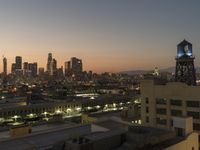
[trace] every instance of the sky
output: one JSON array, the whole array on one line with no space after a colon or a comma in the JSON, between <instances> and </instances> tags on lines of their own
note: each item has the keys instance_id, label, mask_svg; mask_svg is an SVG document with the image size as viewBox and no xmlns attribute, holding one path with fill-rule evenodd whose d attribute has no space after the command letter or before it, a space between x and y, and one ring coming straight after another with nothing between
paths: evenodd
<instances>
[{"instance_id":1,"label":"sky","mask_svg":"<svg viewBox=\"0 0 200 150\"><path fill-rule=\"evenodd\" d=\"M92 70L95 72L115 72L128 70L145 69L154 69L156 66L160 68L175 66L176 45L184 39L190 41L193 45L193 51L196 58L195 63L196 67L200 65L200 9L200 0L108 0L0 0L0 55L8 58L8 68L10 72L10 65L14 62L15 56L22 56L23 61L34 62L38 62L38 66L46 68L47 56L49 52L53 53L53 57L57 59L59 68L61 66L73 56L83 59L84 70ZM0 63L0 71L2 71L2 63ZM0 62L2 62L2 57L0 57Z\"/></svg>"}]
</instances>

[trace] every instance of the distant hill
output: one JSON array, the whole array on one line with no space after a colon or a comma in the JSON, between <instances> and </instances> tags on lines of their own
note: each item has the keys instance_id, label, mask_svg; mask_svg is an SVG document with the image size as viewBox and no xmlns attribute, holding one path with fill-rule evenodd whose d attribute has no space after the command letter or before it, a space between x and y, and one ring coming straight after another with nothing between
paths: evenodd
<instances>
[{"instance_id":1,"label":"distant hill","mask_svg":"<svg viewBox=\"0 0 200 150\"><path fill-rule=\"evenodd\" d=\"M119 74L123 74L134 75L141 74L145 74L154 70L130 70L128 71L123 71L119 72ZM162 72L168 72L175 73L175 67L169 67L167 68L159 69L161 73ZM200 73L200 67L196 67L196 73Z\"/></svg>"},{"instance_id":2,"label":"distant hill","mask_svg":"<svg viewBox=\"0 0 200 150\"><path fill-rule=\"evenodd\" d=\"M160 69L160 72L168 72L175 73L175 67L167 67L169 68Z\"/></svg>"},{"instance_id":3,"label":"distant hill","mask_svg":"<svg viewBox=\"0 0 200 150\"><path fill-rule=\"evenodd\" d=\"M125 74L132 75L141 74L145 74L150 71L144 70L130 70L128 71L122 71L118 73L121 74Z\"/></svg>"}]
</instances>

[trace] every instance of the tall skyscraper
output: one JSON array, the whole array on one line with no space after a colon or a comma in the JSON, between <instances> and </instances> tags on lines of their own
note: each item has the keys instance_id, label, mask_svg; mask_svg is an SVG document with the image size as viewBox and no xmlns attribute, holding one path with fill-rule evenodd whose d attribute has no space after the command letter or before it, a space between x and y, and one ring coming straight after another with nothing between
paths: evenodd
<instances>
[{"instance_id":1,"label":"tall skyscraper","mask_svg":"<svg viewBox=\"0 0 200 150\"><path fill-rule=\"evenodd\" d=\"M83 71L82 60L75 57L72 57L70 60L70 61L65 62L65 76L73 77L74 78L78 80L82 78L83 76Z\"/></svg>"},{"instance_id":2,"label":"tall skyscraper","mask_svg":"<svg viewBox=\"0 0 200 150\"><path fill-rule=\"evenodd\" d=\"M44 69L45 68L41 67L39 69L39 76L45 75L44 74Z\"/></svg>"},{"instance_id":3,"label":"tall skyscraper","mask_svg":"<svg viewBox=\"0 0 200 150\"><path fill-rule=\"evenodd\" d=\"M72 57L70 61L70 70L74 73L81 73L83 71L82 64L82 60L75 57Z\"/></svg>"},{"instance_id":4,"label":"tall skyscraper","mask_svg":"<svg viewBox=\"0 0 200 150\"><path fill-rule=\"evenodd\" d=\"M177 50L176 64L175 81L179 82L183 82L189 85L196 85L196 75L194 65L194 58L192 52L192 44L185 40L183 40L179 45L178 43Z\"/></svg>"},{"instance_id":5,"label":"tall skyscraper","mask_svg":"<svg viewBox=\"0 0 200 150\"><path fill-rule=\"evenodd\" d=\"M51 73L53 68L53 64L52 60L53 62L52 53L48 53L47 66L47 71L50 76Z\"/></svg>"},{"instance_id":6,"label":"tall skyscraper","mask_svg":"<svg viewBox=\"0 0 200 150\"><path fill-rule=\"evenodd\" d=\"M47 73L52 76L53 75L55 75L57 71L57 62L55 58L53 58L52 53L50 53L48 54L47 65Z\"/></svg>"},{"instance_id":7,"label":"tall skyscraper","mask_svg":"<svg viewBox=\"0 0 200 150\"><path fill-rule=\"evenodd\" d=\"M55 74L57 70L57 60L55 59L53 59L53 74Z\"/></svg>"},{"instance_id":8,"label":"tall skyscraper","mask_svg":"<svg viewBox=\"0 0 200 150\"><path fill-rule=\"evenodd\" d=\"M28 69L31 75L32 76L36 76L37 74L37 63L36 62L34 63L29 63L28 65Z\"/></svg>"},{"instance_id":9,"label":"tall skyscraper","mask_svg":"<svg viewBox=\"0 0 200 150\"><path fill-rule=\"evenodd\" d=\"M11 73L14 74L15 74L16 68L16 64L14 63L12 63L11 69Z\"/></svg>"},{"instance_id":10,"label":"tall skyscraper","mask_svg":"<svg viewBox=\"0 0 200 150\"><path fill-rule=\"evenodd\" d=\"M3 59L3 73L4 77L7 76L7 58L5 56Z\"/></svg>"},{"instance_id":11,"label":"tall skyscraper","mask_svg":"<svg viewBox=\"0 0 200 150\"><path fill-rule=\"evenodd\" d=\"M64 67L64 71L66 77L69 73L70 71L70 61L66 61L68 62L65 62Z\"/></svg>"},{"instance_id":12,"label":"tall skyscraper","mask_svg":"<svg viewBox=\"0 0 200 150\"><path fill-rule=\"evenodd\" d=\"M23 65L23 69L24 75L28 75L29 72L28 67L28 62L24 62Z\"/></svg>"},{"instance_id":13,"label":"tall skyscraper","mask_svg":"<svg viewBox=\"0 0 200 150\"><path fill-rule=\"evenodd\" d=\"M22 69L22 57L20 56L16 56L15 61L16 66L15 66L17 70L20 69Z\"/></svg>"}]
</instances>

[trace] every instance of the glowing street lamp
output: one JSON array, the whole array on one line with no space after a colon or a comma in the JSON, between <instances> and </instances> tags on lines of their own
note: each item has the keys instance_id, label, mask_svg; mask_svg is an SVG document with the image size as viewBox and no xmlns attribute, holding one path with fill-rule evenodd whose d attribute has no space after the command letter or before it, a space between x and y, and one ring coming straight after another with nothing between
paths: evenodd
<instances>
[{"instance_id":1,"label":"glowing street lamp","mask_svg":"<svg viewBox=\"0 0 200 150\"><path fill-rule=\"evenodd\" d=\"M13 117L16 123L18 116L16 115Z\"/></svg>"},{"instance_id":2,"label":"glowing street lamp","mask_svg":"<svg viewBox=\"0 0 200 150\"><path fill-rule=\"evenodd\" d=\"M88 105L87 109L90 110L93 108L89 106Z\"/></svg>"},{"instance_id":3,"label":"glowing street lamp","mask_svg":"<svg viewBox=\"0 0 200 150\"><path fill-rule=\"evenodd\" d=\"M60 114L62 112L60 110L56 110L56 114Z\"/></svg>"},{"instance_id":4,"label":"glowing street lamp","mask_svg":"<svg viewBox=\"0 0 200 150\"><path fill-rule=\"evenodd\" d=\"M43 114L45 115L46 118L46 115L49 114L45 111Z\"/></svg>"},{"instance_id":5,"label":"glowing street lamp","mask_svg":"<svg viewBox=\"0 0 200 150\"><path fill-rule=\"evenodd\" d=\"M67 109L67 113L71 112L72 110L73 109L69 108Z\"/></svg>"},{"instance_id":6,"label":"glowing street lamp","mask_svg":"<svg viewBox=\"0 0 200 150\"><path fill-rule=\"evenodd\" d=\"M32 113L28 116L31 118L34 116Z\"/></svg>"},{"instance_id":7,"label":"glowing street lamp","mask_svg":"<svg viewBox=\"0 0 200 150\"><path fill-rule=\"evenodd\" d=\"M75 109L78 111L80 111L82 109L79 107Z\"/></svg>"},{"instance_id":8,"label":"glowing street lamp","mask_svg":"<svg viewBox=\"0 0 200 150\"><path fill-rule=\"evenodd\" d=\"M101 106L97 105L96 108L99 109L100 107Z\"/></svg>"}]
</instances>

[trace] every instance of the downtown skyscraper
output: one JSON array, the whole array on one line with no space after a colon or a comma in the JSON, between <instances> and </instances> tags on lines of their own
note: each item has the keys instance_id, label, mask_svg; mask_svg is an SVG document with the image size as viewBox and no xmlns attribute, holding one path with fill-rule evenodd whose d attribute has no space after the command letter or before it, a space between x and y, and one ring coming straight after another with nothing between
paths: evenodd
<instances>
[{"instance_id":1,"label":"downtown skyscraper","mask_svg":"<svg viewBox=\"0 0 200 150\"><path fill-rule=\"evenodd\" d=\"M7 58L5 57L3 57L3 76L6 77L7 75Z\"/></svg>"},{"instance_id":2,"label":"downtown skyscraper","mask_svg":"<svg viewBox=\"0 0 200 150\"><path fill-rule=\"evenodd\" d=\"M48 54L47 65L47 71L48 75L52 76L53 75L54 75L57 69L57 63L56 59L52 57L52 53L50 53Z\"/></svg>"}]
</instances>

